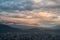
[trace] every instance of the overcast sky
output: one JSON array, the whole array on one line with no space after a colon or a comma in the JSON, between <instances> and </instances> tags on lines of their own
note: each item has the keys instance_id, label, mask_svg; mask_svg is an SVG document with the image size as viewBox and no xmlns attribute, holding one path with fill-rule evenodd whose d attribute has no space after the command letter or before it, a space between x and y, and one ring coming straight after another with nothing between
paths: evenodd
<instances>
[{"instance_id":1,"label":"overcast sky","mask_svg":"<svg viewBox=\"0 0 60 40\"><path fill-rule=\"evenodd\" d=\"M12 22L12 23L16 22L16 23L19 23L20 24L34 25L39 27L48 27L48 28L54 28L56 26L60 25L60 0L38 0L38 1L37 0L0 0L0 23L2 21L2 22L5 21L5 22ZM2 20L3 20L3 21ZM57 27L56 27L57 28Z\"/></svg>"}]
</instances>

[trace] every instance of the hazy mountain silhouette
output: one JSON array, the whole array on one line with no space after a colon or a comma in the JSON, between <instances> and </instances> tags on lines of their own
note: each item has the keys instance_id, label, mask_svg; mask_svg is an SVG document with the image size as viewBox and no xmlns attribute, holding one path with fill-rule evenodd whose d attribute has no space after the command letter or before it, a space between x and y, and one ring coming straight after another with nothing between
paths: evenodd
<instances>
[{"instance_id":1,"label":"hazy mountain silhouette","mask_svg":"<svg viewBox=\"0 0 60 40\"><path fill-rule=\"evenodd\" d=\"M18 32L23 31L21 29L13 28L9 26L4 24L0 24L0 33L5 32Z\"/></svg>"},{"instance_id":2,"label":"hazy mountain silhouette","mask_svg":"<svg viewBox=\"0 0 60 40\"><path fill-rule=\"evenodd\" d=\"M25 29L24 30L19 28L18 30L18 28L14 28L4 24L0 24L0 33L11 32L19 32L26 33L30 32L28 33L37 32L47 32L52 33L50 32L59 33L60 35L60 29L51 29L41 28L37 28ZM23 27L23 25L19 26L22 27Z\"/></svg>"}]
</instances>

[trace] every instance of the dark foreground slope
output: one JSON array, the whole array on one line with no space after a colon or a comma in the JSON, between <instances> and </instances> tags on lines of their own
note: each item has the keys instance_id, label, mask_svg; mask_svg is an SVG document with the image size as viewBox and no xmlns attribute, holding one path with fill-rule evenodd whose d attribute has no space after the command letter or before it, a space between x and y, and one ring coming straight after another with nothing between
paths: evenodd
<instances>
[{"instance_id":1,"label":"dark foreground slope","mask_svg":"<svg viewBox=\"0 0 60 40\"><path fill-rule=\"evenodd\" d=\"M58 33L60 30L46 30L44 29L44 30L37 28L28 29L27 30L25 29L25 30L21 30L21 29L13 28L7 25L4 25L4 24L0 24L0 40L60 40L60 34ZM55 31L57 31L55 32ZM56 32L58 32L56 33Z\"/></svg>"}]
</instances>

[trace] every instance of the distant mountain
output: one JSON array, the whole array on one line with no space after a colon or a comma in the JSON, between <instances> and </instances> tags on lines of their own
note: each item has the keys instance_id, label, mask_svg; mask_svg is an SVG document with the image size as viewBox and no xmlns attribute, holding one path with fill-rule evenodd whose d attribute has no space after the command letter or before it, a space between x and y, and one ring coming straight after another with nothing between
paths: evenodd
<instances>
[{"instance_id":1,"label":"distant mountain","mask_svg":"<svg viewBox=\"0 0 60 40\"><path fill-rule=\"evenodd\" d=\"M55 34L59 33L60 35L60 29L49 29L41 28L37 28L25 29L24 30L19 28L14 28L10 26L4 24L0 24L0 33L12 32L16 32L20 33L18 32L27 33L40 32L44 32L53 33L57 33ZM20 25L20 27L23 27L23 25ZM17 27L17 26L16 25L16 27Z\"/></svg>"},{"instance_id":2,"label":"distant mountain","mask_svg":"<svg viewBox=\"0 0 60 40\"><path fill-rule=\"evenodd\" d=\"M22 30L21 29L13 28L9 26L4 24L0 24L0 33L9 32L21 32Z\"/></svg>"}]
</instances>

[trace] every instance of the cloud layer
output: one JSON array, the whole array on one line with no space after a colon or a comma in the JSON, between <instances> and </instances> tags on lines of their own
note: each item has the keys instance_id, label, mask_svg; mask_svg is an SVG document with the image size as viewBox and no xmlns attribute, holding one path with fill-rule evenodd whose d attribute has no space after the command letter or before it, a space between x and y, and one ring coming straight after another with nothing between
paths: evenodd
<instances>
[{"instance_id":1,"label":"cloud layer","mask_svg":"<svg viewBox=\"0 0 60 40\"><path fill-rule=\"evenodd\" d=\"M53 7L57 8L60 7L60 1L58 0L37 0L39 1L35 0L0 0L1 1L0 4L0 11L13 11L17 10L22 11L30 10L43 9L46 7L49 8L53 8L51 7L55 8ZM47 8L47 10L48 10L48 9Z\"/></svg>"},{"instance_id":2,"label":"cloud layer","mask_svg":"<svg viewBox=\"0 0 60 40\"><path fill-rule=\"evenodd\" d=\"M0 22L6 23L10 23L15 24L13 23L17 24L21 24L34 25L40 27L45 27L52 28L57 25L60 24L60 1L58 0L37 0L39 1L35 0L0 0Z\"/></svg>"},{"instance_id":3,"label":"cloud layer","mask_svg":"<svg viewBox=\"0 0 60 40\"><path fill-rule=\"evenodd\" d=\"M13 16L12 13L7 14L9 13L7 11L6 14L3 15L3 13L2 15L3 11L1 14L2 14L0 21L1 19L2 21L1 22L5 21L3 22L6 23L4 22L8 23L19 24L21 24L34 25L38 27L43 27L52 28L57 25L60 21L60 17L58 16L55 15L57 14L45 12L42 12L38 11L40 12L32 11L22 11L24 12L19 12L16 14L13 13ZM4 12L4 13L5 13L6 12Z\"/></svg>"}]
</instances>

